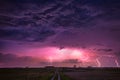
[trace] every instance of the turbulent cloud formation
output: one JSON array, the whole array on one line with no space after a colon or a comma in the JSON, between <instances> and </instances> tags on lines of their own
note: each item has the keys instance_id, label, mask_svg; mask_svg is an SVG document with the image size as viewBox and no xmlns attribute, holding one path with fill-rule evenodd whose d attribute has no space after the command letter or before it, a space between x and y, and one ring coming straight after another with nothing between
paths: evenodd
<instances>
[{"instance_id":1,"label":"turbulent cloud formation","mask_svg":"<svg viewBox=\"0 0 120 80\"><path fill-rule=\"evenodd\" d=\"M44 61L41 59L36 59L35 57L27 56L18 56L14 54L9 53L9 54L0 53L0 67L37 67L44 66L46 65L42 63L45 63L50 64L44 60Z\"/></svg>"},{"instance_id":2,"label":"turbulent cloud formation","mask_svg":"<svg viewBox=\"0 0 120 80\"><path fill-rule=\"evenodd\" d=\"M5 0L0 2L0 52L7 53L13 53L10 55L18 54L19 56L20 52L19 52L22 48L23 52L27 49L28 50L32 48L40 48L40 49L44 47L55 47L63 49L66 48L78 48L86 50L97 55L96 59L99 55L100 60L102 55L107 55L118 56L117 60L120 62L119 56L120 44L120 22L120 8L120 1L118 0ZM77 60L71 59L64 61L67 62L76 62L77 64ZM111 65L110 64L106 64L105 59L104 61L100 61L105 64L103 64L103 66ZM48 64L47 62L43 62L43 63ZM14 59L14 57L13 57L9 59ZM5 55L3 56L7 56L9 55ZM10 60L13 61L15 60Z\"/></svg>"}]
</instances>

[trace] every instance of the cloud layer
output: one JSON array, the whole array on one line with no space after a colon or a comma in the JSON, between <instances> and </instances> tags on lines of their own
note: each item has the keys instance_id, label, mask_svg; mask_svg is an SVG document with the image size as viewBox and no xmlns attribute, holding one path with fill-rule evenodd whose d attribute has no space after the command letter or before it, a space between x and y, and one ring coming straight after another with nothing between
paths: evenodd
<instances>
[{"instance_id":1,"label":"cloud layer","mask_svg":"<svg viewBox=\"0 0 120 80\"><path fill-rule=\"evenodd\" d=\"M11 49L10 45L12 44L12 48L13 47L17 45L23 45L21 46L23 47L19 49L25 48L26 49L33 47L48 47L76 48L80 48L91 51L92 52L96 52L96 54L103 55L103 54L112 55L116 56L119 55L120 44L120 26L120 14L120 1L118 0L14 0L8 1L10 0L5 0L0 2L0 52L2 52L6 51L5 54L7 52L7 48ZM11 59L15 57L17 56L12 57L9 58ZM64 62L68 62L71 60L68 60ZM26 46L26 44L28 48L24 47L23 46ZM14 53L10 54L14 55ZM7 56L9 55L5 55L3 56ZM119 56L118 57L118 61L119 60ZM10 60L13 61L15 60Z\"/></svg>"}]
</instances>

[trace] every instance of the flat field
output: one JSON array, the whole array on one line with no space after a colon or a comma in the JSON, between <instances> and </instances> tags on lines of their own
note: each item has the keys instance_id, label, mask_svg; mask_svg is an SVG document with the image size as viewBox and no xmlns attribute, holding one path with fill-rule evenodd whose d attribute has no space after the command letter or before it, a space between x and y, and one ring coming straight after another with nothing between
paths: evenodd
<instances>
[{"instance_id":1,"label":"flat field","mask_svg":"<svg viewBox=\"0 0 120 80\"><path fill-rule=\"evenodd\" d=\"M75 69L63 70L64 75L68 76L68 77L72 79L70 80L120 80L120 69L118 68L96 68L86 69L88 68L84 69L82 69L78 68L80 69Z\"/></svg>"},{"instance_id":2,"label":"flat field","mask_svg":"<svg viewBox=\"0 0 120 80\"><path fill-rule=\"evenodd\" d=\"M1 68L0 71L0 80L50 80L53 75L54 70L52 69L38 68L10 68L12 69L8 68L10 69L6 68Z\"/></svg>"},{"instance_id":3,"label":"flat field","mask_svg":"<svg viewBox=\"0 0 120 80\"><path fill-rule=\"evenodd\" d=\"M60 80L120 80L120 68L51 68L53 69L45 68L0 68L0 80L51 80L51 79L55 74L55 73L57 70L59 74L60 72ZM58 80L56 77L54 80Z\"/></svg>"}]
</instances>

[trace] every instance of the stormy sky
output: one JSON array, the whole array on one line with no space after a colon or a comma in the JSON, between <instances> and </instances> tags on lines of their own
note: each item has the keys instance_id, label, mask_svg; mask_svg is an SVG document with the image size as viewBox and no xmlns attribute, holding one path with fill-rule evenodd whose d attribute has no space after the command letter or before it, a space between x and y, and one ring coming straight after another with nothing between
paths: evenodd
<instances>
[{"instance_id":1,"label":"stormy sky","mask_svg":"<svg viewBox=\"0 0 120 80\"><path fill-rule=\"evenodd\" d=\"M92 66L99 67L120 67L120 11L120 1L118 0L1 0L0 3L0 67L27 67L25 66L34 67L48 66L50 65L64 67L62 66L72 67L70 66L76 65L82 67Z\"/></svg>"}]
</instances>

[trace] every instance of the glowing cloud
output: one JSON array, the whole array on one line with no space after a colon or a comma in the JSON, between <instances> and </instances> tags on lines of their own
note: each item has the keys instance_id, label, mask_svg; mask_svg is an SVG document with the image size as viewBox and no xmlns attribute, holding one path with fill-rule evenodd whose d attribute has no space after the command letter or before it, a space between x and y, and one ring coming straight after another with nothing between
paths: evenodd
<instances>
[{"instance_id":1,"label":"glowing cloud","mask_svg":"<svg viewBox=\"0 0 120 80\"><path fill-rule=\"evenodd\" d=\"M78 49L66 48L67 49L63 49L58 51L60 57L61 56L62 56L61 59L78 59L80 61L87 61L89 58L88 54L84 53L82 50Z\"/></svg>"},{"instance_id":2,"label":"glowing cloud","mask_svg":"<svg viewBox=\"0 0 120 80\"><path fill-rule=\"evenodd\" d=\"M61 49L54 47L50 47L46 48L40 49L35 50L37 49L29 51L29 54L30 52L32 56L39 57L43 58L49 61L50 62L60 61L59 62L66 60L67 59L77 59L79 61L87 62L89 59L89 55L82 50L81 49L67 48ZM32 53L33 52L35 53Z\"/></svg>"}]
</instances>

